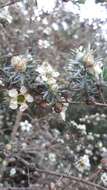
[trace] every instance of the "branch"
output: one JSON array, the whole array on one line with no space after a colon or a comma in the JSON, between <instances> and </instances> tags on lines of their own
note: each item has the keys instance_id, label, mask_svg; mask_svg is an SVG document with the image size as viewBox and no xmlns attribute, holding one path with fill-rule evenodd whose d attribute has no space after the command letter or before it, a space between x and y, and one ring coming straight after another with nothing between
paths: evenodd
<instances>
[{"instance_id":1,"label":"branch","mask_svg":"<svg viewBox=\"0 0 107 190\"><path fill-rule=\"evenodd\" d=\"M107 107L107 104L105 103L94 102L92 103L87 104L84 102L79 102L73 101L69 103L72 104L77 104L78 106L78 104L90 106L94 106L103 107Z\"/></svg>"},{"instance_id":2,"label":"branch","mask_svg":"<svg viewBox=\"0 0 107 190\"><path fill-rule=\"evenodd\" d=\"M78 177L73 176L65 174L52 171L41 169L40 169L34 166L36 165L32 164L31 164L22 158L18 156L15 157L21 162L28 167L35 168L33 169L39 173L44 173L48 175L51 175L63 178L65 178L76 181L80 183L82 183L90 186L94 188L98 188L100 190L107 190L106 188L92 182L88 181L84 179L82 179Z\"/></svg>"},{"instance_id":3,"label":"branch","mask_svg":"<svg viewBox=\"0 0 107 190\"><path fill-rule=\"evenodd\" d=\"M38 187L33 186L31 187L24 187L26 188L22 187L9 187L5 188L1 187L0 190L38 190L36 188Z\"/></svg>"},{"instance_id":4,"label":"branch","mask_svg":"<svg viewBox=\"0 0 107 190\"><path fill-rule=\"evenodd\" d=\"M12 141L13 141L16 135L19 125L20 122L22 117L22 112L18 111L17 113L15 125L14 124L13 130L11 136Z\"/></svg>"},{"instance_id":5,"label":"branch","mask_svg":"<svg viewBox=\"0 0 107 190\"><path fill-rule=\"evenodd\" d=\"M22 1L20 0L13 0L0 6L0 9L4 8L8 6L10 6L16 3Z\"/></svg>"},{"instance_id":6,"label":"branch","mask_svg":"<svg viewBox=\"0 0 107 190\"><path fill-rule=\"evenodd\" d=\"M68 178L68 179L76 181L80 183L80 182L87 185L97 188L101 190L107 190L107 189L99 185L86 180L73 176L70 176L66 174L63 174L52 171L39 169L37 168L35 168L36 171L40 173L43 173L56 176L59 177L61 177Z\"/></svg>"}]
</instances>

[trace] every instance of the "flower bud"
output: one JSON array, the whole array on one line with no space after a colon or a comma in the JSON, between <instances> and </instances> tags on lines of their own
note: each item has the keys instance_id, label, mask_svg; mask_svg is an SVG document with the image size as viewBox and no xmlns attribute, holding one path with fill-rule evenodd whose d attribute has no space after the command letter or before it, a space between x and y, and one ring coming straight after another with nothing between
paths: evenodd
<instances>
[{"instance_id":1,"label":"flower bud","mask_svg":"<svg viewBox=\"0 0 107 190\"><path fill-rule=\"evenodd\" d=\"M24 57L20 56L13 56L11 60L11 65L14 67L16 71L23 72L26 70L27 62L27 61Z\"/></svg>"}]
</instances>

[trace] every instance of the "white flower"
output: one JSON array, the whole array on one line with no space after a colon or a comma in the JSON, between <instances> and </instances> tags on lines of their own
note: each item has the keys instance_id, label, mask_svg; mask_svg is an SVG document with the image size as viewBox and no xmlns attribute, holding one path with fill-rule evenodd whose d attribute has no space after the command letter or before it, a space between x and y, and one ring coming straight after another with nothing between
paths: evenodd
<instances>
[{"instance_id":1,"label":"white flower","mask_svg":"<svg viewBox=\"0 0 107 190\"><path fill-rule=\"evenodd\" d=\"M21 145L22 147L22 149L26 149L27 145L24 141Z\"/></svg>"},{"instance_id":2,"label":"white flower","mask_svg":"<svg viewBox=\"0 0 107 190\"><path fill-rule=\"evenodd\" d=\"M38 10L43 10L43 12L46 12L51 13L54 9L56 5L56 2L58 1L54 0L48 0L50 1L44 0L37 0Z\"/></svg>"},{"instance_id":3,"label":"white flower","mask_svg":"<svg viewBox=\"0 0 107 190\"><path fill-rule=\"evenodd\" d=\"M53 153L49 153L49 157L48 155L50 161L53 162L57 161L56 160L56 155Z\"/></svg>"},{"instance_id":4,"label":"white flower","mask_svg":"<svg viewBox=\"0 0 107 190\"><path fill-rule=\"evenodd\" d=\"M57 137L61 134L60 133L58 129L53 129L52 131L55 138L59 138Z\"/></svg>"},{"instance_id":5,"label":"white flower","mask_svg":"<svg viewBox=\"0 0 107 190\"><path fill-rule=\"evenodd\" d=\"M77 128L84 131L86 130L86 125L84 124L79 124L78 123Z\"/></svg>"},{"instance_id":6,"label":"white flower","mask_svg":"<svg viewBox=\"0 0 107 190\"><path fill-rule=\"evenodd\" d=\"M101 119L98 115L96 118L96 121L100 121Z\"/></svg>"},{"instance_id":7,"label":"white flower","mask_svg":"<svg viewBox=\"0 0 107 190\"><path fill-rule=\"evenodd\" d=\"M45 75L46 74L50 76L51 75L56 78L57 77L59 76L59 73L54 71L51 65L46 61L44 61L41 66L38 67L37 71L42 74Z\"/></svg>"},{"instance_id":8,"label":"white flower","mask_svg":"<svg viewBox=\"0 0 107 190\"><path fill-rule=\"evenodd\" d=\"M46 18L45 17L42 21L42 22L44 25L48 25L48 19Z\"/></svg>"},{"instance_id":9,"label":"white flower","mask_svg":"<svg viewBox=\"0 0 107 190\"><path fill-rule=\"evenodd\" d=\"M2 164L5 168L8 164L9 163L5 160L3 160Z\"/></svg>"},{"instance_id":10,"label":"white flower","mask_svg":"<svg viewBox=\"0 0 107 190\"><path fill-rule=\"evenodd\" d=\"M64 21L60 24L62 24L64 30L67 30L68 28L68 26L66 22Z\"/></svg>"},{"instance_id":11,"label":"white flower","mask_svg":"<svg viewBox=\"0 0 107 190\"><path fill-rule=\"evenodd\" d=\"M87 140L89 140L93 141L94 139L94 137L92 133L88 133L87 138Z\"/></svg>"},{"instance_id":12,"label":"white flower","mask_svg":"<svg viewBox=\"0 0 107 190\"><path fill-rule=\"evenodd\" d=\"M31 130L32 126L31 122L30 124L26 119L24 122L20 122L21 130L24 131L29 132Z\"/></svg>"},{"instance_id":13,"label":"white flower","mask_svg":"<svg viewBox=\"0 0 107 190\"><path fill-rule=\"evenodd\" d=\"M101 147L101 151L102 153L106 153L107 152L107 148L105 147Z\"/></svg>"},{"instance_id":14,"label":"white flower","mask_svg":"<svg viewBox=\"0 0 107 190\"><path fill-rule=\"evenodd\" d=\"M81 157L80 158L75 164L75 166L79 172L80 171L82 173L86 171L89 171L91 166L90 164L89 157L88 155L85 155Z\"/></svg>"},{"instance_id":15,"label":"white flower","mask_svg":"<svg viewBox=\"0 0 107 190\"><path fill-rule=\"evenodd\" d=\"M20 92L16 91L18 90L16 89L15 88L8 91L8 94L10 98L10 103L9 107L14 110L18 108L19 105L20 107L19 108L21 112L25 111L28 107L27 102L29 103L33 102L33 98L29 93L28 95L27 90L23 85L20 90Z\"/></svg>"},{"instance_id":16,"label":"white flower","mask_svg":"<svg viewBox=\"0 0 107 190\"><path fill-rule=\"evenodd\" d=\"M4 84L1 78L0 80L0 86L4 86Z\"/></svg>"},{"instance_id":17,"label":"white flower","mask_svg":"<svg viewBox=\"0 0 107 190\"><path fill-rule=\"evenodd\" d=\"M26 31L27 34L33 34L34 32L34 31L29 29L29 30Z\"/></svg>"},{"instance_id":18,"label":"white flower","mask_svg":"<svg viewBox=\"0 0 107 190\"><path fill-rule=\"evenodd\" d=\"M101 176L101 180L103 184L103 185L107 187L107 173L105 171Z\"/></svg>"},{"instance_id":19,"label":"white flower","mask_svg":"<svg viewBox=\"0 0 107 190\"><path fill-rule=\"evenodd\" d=\"M89 155L93 155L92 150L86 149L85 150L85 154Z\"/></svg>"},{"instance_id":20,"label":"white flower","mask_svg":"<svg viewBox=\"0 0 107 190\"><path fill-rule=\"evenodd\" d=\"M63 7L64 11L68 13L69 12L73 12L71 13L78 14L79 13L79 9L77 5L70 1L66 2L63 2Z\"/></svg>"},{"instance_id":21,"label":"white flower","mask_svg":"<svg viewBox=\"0 0 107 190\"><path fill-rule=\"evenodd\" d=\"M98 143L97 141L96 147L101 148L103 147L103 144L100 140Z\"/></svg>"},{"instance_id":22,"label":"white flower","mask_svg":"<svg viewBox=\"0 0 107 190\"><path fill-rule=\"evenodd\" d=\"M103 118L106 118L106 115L105 114L101 114L102 119Z\"/></svg>"},{"instance_id":23,"label":"white flower","mask_svg":"<svg viewBox=\"0 0 107 190\"><path fill-rule=\"evenodd\" d=\"M76 125L77 129L79 129L80 130L82 134L86 134L86 125L84 124L78 124Z\"/></svg>"},{"instance_id":24,"label":"white flower","mask_svg":"<svg viewBox=\"0 0 107 190\"><path fill-rule=\"evenodd\" d=\"M52 23L52 28L56 31L60 30L59 29L59 27L57 23Z\"/></svg>"},{"instance_id":25,"label":"white flower","mask_svg":"<svg viewBox=\"0 0 107 190\"><path fill-rule=\"evenodd\" d=\"M58 85L57 87L56 79L59 75L59 73L55 71L52 67L48 62L44 61L42 65L37 68L37 71L41 74L42 80L52 87L52 89L57 89Z\"/></svg>"},{"instance_id":26,"label":"white flower","mask_svg":"<svg viewBox=\"0 0 107 190\"><path fill-rule=\"evenodd\" d=\"M77 127L77 124L74 120L70 122L73 126Z\"/></svg>"},{"instance_id":27,"label":"white flower","mask_svg":"<svg viewBox=\"0 0 107 190\"><path fill-rule=\"evenodd\" d=\"M6 147L6 150L10 151L12 149L12 145L10 144L6 144L5 149Z\"/></svg>"},{"instance_id":28,"label":"white flower","mask_svg":"<svg viewBox=\"0 0 107 190\"><path fill-rule=\"evenodd\" d=\"M12 23L13 17L12 17L8 8L8 6L4 8L0 11L0 20L1 18L5 19L10 23Z\"/></svg>"},{"instance_id":29,"label":"white flower","mask_svg":"<svg viewBox=\"0 0 107 190\"><path fill-rule=\"evenodd\" d=\"M100 3L96 4L95 0L86 0L85 3L80 5L80 9L79 13L80 17L80 22L85 22L83 21L87 19L90 25L91 24L93 23L93 20L98 20L98 19L102 21L105 21L107 17L106 10L105 6L101 6Z\"/></svg>"},{"instance_id":30,"label":"white flower","mask_svg":"<svg viewBox=\"0 0 107 190\"><path fill-rule=\"evenodd\" d=\"M100 138L100 134L95 133L94 136L95 137Z\"/></svg>"},{"instance_id":31,"label":"white flower","mask_svg":"<svg viewBox=\"0 0 107 190\"><path fill-rule=\"evenodd\" d=\"M10 171L10 176L14 176L16 173L16 168L12 168Z\"/></svg>"},{"instance_id":32,"label":"white flower","mask_svg":"<svg viewBox=\"0 0 107 190\"><path fill-rule=\"evenodd\" d=\"M26 69L27 63L27 59L26 59L22 56L13 56L11 60L11 65L17 70L15 71L20 71L24 72Z\"/></svg>"},{"instance_id":33,"label":"white flower","mask_svg":"<svg viewBox=\"0 0 107 190\"><path fill-rule=\"evenodd\" d=\"M50 27L46 27L43 32L44 34L49 35L50 35L51 31L52 31Z\"/></svg>"},{"instance_id":34,"label":"white flower","mask_svg":"<svg viewBox=\"0 0 107 190\"><path fill-rule=\"evenodd\" d=\"M64 140L62 138L58 138L57 141L59 143L64 144Z\"/></svg>"},{"instance_id":35,"label":"white flower","mask_svg":"<svg viewBox=\"0 0 107 190\"><path fill-rule=\"evenodd\" d=\"M50 45L49 41L45 40L41 40L41 38L38 42L39 48L42 48L40 49L45 48L51 47L50 46Z\"/></svg>"},{"instance_id":36,"label":"white flower","mask_svg":"<svg viewBox=\"0 0 107 190\"><path fill-rule=\"evenodd\" d=\"M81 149L81 145L79 145L81 144L77 145L76 150L78 153Z\"/></svg>"}]
</instances>

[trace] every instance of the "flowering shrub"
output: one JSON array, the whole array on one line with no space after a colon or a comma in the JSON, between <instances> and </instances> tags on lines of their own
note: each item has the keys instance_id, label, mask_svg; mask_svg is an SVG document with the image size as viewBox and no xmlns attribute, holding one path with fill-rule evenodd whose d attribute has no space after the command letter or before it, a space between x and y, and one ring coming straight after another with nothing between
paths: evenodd
<instances>
[{"instance_id":1,"label":"flowering shrub","mask_svg":"<svg viewBox=\"0 0 107 190\"><path fill-rule=\"evenodd\" d=\"M101 30L102 20L98 20L91 23L87 21L81 21L81 14L79 15L78 5L81 11L84 1L80 6L78 2L56 1L49 10L46 4L42 1L37 1L38 9L34 1L25 0L22 2L2 2L0 9L0 36L1 40L0 49L0 188L24 187L50 190L61 189L100 189L105 190L107 185L107 120L107 92L106 88L107 84L106 51L106 40L97 32ZM68 2L68 6L76 8L70 12L66 12Z\"/></svg>"}]
</instances>

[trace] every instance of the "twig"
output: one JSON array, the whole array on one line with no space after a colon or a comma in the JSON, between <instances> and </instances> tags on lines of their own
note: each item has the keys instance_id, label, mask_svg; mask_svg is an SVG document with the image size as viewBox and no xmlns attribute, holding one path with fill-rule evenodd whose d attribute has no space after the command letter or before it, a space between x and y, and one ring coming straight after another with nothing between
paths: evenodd
<instances>
[{"instance_id":1,"label":"twig","mask_svg":"<svg viewBox=\"0 0 107 190\"><path fill-rule=\"evenodd\" d=\"M1 9L5 7L10 6L16 3L22 1L20 0L13 0L0 6L0 10Z\"/></svg>"},{"instance_id":2,"label":"twig","mask_svg":"<svg viewBox=\"0 0 107 190\"><path fill-rule=\"evenodd\" d=\"M88 106L96 106L103 107L107 107L107 104L105 103L93 102L93 104L91 103L87 104L84 102L79 102L73 101L69 103L74 104L80 104Z\"/></svg>"},{"instance_id":3,"label":"twig","mask_svg":"<svg viewBox=\"0 0 107 190\"><path fill-rule=\"evenodd\" d=\"M89 181L87 181L83 179L77 177L71 176L66 175L68 174L63 174L52 171L37 169L39 168L35 168L36 171L40 173L44 173L56 176L61 177L68 178L68 179L76 181L80 183L80 182L88 185L99 189L102 190L107 190L107 189L97 184L93 183Z\"/></svg>"},{"instance_id":4,"label":"twig","mask_svg":"<svg viewBox=\"0 0 107 190\"><path fill-rule=\"evenodd\" d=\"M97 178L102 171L102 169L97 169L94 174L92 174L89 178L88 176L88 180L95 182Z\"/></svg>"},{"instance_id":5,"label":"twig","mask_svg":"<svg viewBox=\"0 0 107 190\"><path fill-rule=\"evenodd\" d=\"M80 177L71 176L69 175L56 172L42 169L40 169L35 166L33 165L35 164L31 164L22 158L17 156L15 157L22 162L24 164L29 167L34 168L34 170L35 170L39 173L44 173L48 175L51 175L63 178L65 178L76 181L80 183L82 183L88 185L92 187L97 188L101 190L107 190L107 189L99 185L92 182L88 181L84 179L78 178Z\"/></svg>"},{"instance_id":6,"label":"twig","mask_svg":"<svg viewBox=\"0 0 107 190\"><path fill-rule=\"evenodd\" d=\"M99 95L100 96L103 103L104 104L105 104L105 100L102 92L101 85L97 84L96 85Z\"/></svg>"},{"instance_id":7,"label":"twig","mask_svg":"<svg viewBox=\"0 0 107 190\"><path fill-rule=\"evenodd\" d=\"M13 141L16 135L19 125L20 122L22 117L22 112L18 111L17 113L15 125L14 124L13 130L11 136L11 140Z\"/></svg>"},{"instance_id":8,"label":"twig","mask_svg":"<svg viewBox=\"0 0 107 190\"><path fill-rule=\"evenodd\" d=\"M28 182L29 188L31 184L30 183L30 178L29 167L27 167L27 172Z\"/></svg>"},{"instance_id":9,"label":"twig","mask_svg":"<svg viewBox=\"0 0 107 190\"><path fill-rule=\"evenodd\" d=\"M23 188L25 187L7 187L5 188L1 187L0 190L36 190L36 187L34 186L30 187L26 188L28 187Z\"/></svg>"}]
</instances>

